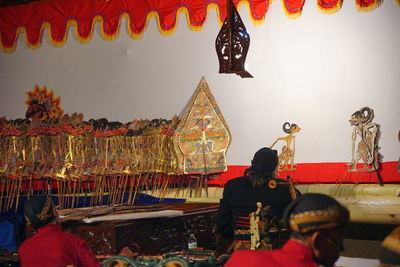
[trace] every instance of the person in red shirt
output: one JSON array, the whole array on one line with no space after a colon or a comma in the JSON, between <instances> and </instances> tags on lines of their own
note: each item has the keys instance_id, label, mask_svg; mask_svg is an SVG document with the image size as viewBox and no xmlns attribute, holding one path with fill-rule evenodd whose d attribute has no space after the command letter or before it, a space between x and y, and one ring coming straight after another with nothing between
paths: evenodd
<instances>
[{"instance_id":1,"label":"person in red shirt","mask_svg":"<svg viewBox=\"0 0 400 267\"><path fill-rule=\"evenodd\" d=\"M319 266L332 267L338 258L340 253L343 249L343 239L345 228L349 220L349 211L334 199L326 195L320 194L305 194L300 196L289 204L284 213L284 222L292 231L291 237L284 245L281 249L273 250L238 250L234 252L224 267L244 266L249 267L253 266L262 267L285 267L289 266L304 267L317 267Z\"/></svg>"},{"instance_id":2,"label":"person in red shirt","mask_svg":"<svg viewBox=\"0 0 400 267\"><path fill-rule=\"evenodd\" d=\"M18 254L20 261L21 267L59 267L64 266L85 267L98 267L100 264L95 257L93 253L84 240L75 235L68 233L62 231L58 213L55 208L53 202L49 197L43 196L32 196L25 202L24 209L25 218L29 226L30 223L36 231L34 235L24 241L18 249Z\"/></svg>"}]
</instances>

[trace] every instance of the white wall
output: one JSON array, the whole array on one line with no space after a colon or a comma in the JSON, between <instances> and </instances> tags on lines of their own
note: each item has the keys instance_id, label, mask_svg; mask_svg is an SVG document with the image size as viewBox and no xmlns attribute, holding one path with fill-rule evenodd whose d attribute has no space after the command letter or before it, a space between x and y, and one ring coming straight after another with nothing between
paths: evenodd
<instances>
[{"instance_id":1,"label":"white wall","mask_svg":"<svg viewBox=\"0 0 400 267\"><path fill-rule=\"evenodd\" d=\"M141 40L132 40L126 33L125 20L119 38L111 42L105 41L96 33L89 44L81 44L74 40L74 29L70 30L67 43L61 49L51 46L46 30L42 45L38 50L31 50L26 47L24 37L19 39L19 45L13 54L0 53L0 116L4 115L9 119L23 117L25 113L26 91L31 91L36 83L55 90L55 96L61 96L62 107L66 113L82 112L86 119L104 117L125 122L135 119L170 118L175 114L179 114L195 89L202 76L205 76L230 128L233 140L228 152L228 165L249 164L252 155L259 147L271 144L276 137L283 136L282 125L285 121L297 123L303 130L296 136L296 162L348 162L351 157L350 142L352 128L348 122L351 114L365 105L375 110L375 121L381 125L380 151L384 161L397 161L400 154L400 145L398 140L400 105L400 7L392 0L386 0L378 9L367 13L358 12L353 1L345 1L341 10L333 15L322 14L317 10L316 1L306 1L301 17L295 20L287 18L279 1L272 2L263 25L254 26L250 20L247 4L238 9L251 36L251 41L247 62L254 79L243 79L235 75L218 74L218 61L214 46L215 39L220 28L215 9L211 11L201 32L189 31L184 14L180 15L175 33L169 37L159 34L155 18L151 19Z\"/></svg>"}]
</instances>

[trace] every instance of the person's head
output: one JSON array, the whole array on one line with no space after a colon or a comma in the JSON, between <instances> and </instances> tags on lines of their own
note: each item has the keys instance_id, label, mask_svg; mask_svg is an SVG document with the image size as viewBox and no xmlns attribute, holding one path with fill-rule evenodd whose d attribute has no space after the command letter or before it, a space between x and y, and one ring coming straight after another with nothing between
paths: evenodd
<instances>
[{"instance_id":1,"label":"person's head","mask_svg":"<svg viewBox=\"0 0 400 267\"><path fill-rule=\"evenodd\" d=\"M346 226L349 220L349 211L336 200L324 194L305 194L300 196L290 203L285 210L284 215L284 221L287 227L292 230L292 238L308 246L312 251L315 262L324 266L333 266L339 256L339 253L344 249L343 244L343 238Z\"/></svg>"},{"instance_id":2,"label":"person's head","mask_svg":"<svg viewBox=\"0 0 400 267\"><path fill-rule=\"evenodd\" d=\"M265 147L258 150L255 154L251 163L251 167L246 170L245 174L251 176L254 181L251 183L256 187L266 183L270 179L274 177L275 170L277 166L278 162L278 158L277 151L266 147Z\"/></svg>"},{"instance_id":3,"label":"person's head","mask_svg":"<svg viewBox=\"0 0 400 267\"><path fill-rule=\"evenodd\" d=\"M54 204L50 197L46 196L32 196L28 199L27 199L24 205L24 215L28 225L29 223L33 228L37 229L50 223L58 223L59 219L58 214L54 206Z\"/></svg>"},{"instance_id":4,"label":"person's head","mask_svg":"<svg viewBox=\"0 0 400 267\"><path fill-rule=\"evenodd\" d=\"M381 245L380 251L380 258L379 256L380 263L379 267L389 267L400 266L400 227L397 227L385 238Z\"/></svg>"}]
</instances>

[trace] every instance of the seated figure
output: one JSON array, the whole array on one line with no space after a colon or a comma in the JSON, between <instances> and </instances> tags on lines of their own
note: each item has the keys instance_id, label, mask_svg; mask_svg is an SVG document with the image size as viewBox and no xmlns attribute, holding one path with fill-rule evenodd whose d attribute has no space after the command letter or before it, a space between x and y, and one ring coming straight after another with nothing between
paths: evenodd
<instances>
[{"instance_id":1,"label":"seated figure","mask_svg":"<svg viewBox=\"0 0 400 267\"><path fill-rule=\"evenodd\" d=\"M62 231L58 213L55 208L53 202L49 197L43 196L31 196L25 203L24 208L24 212L27 225L31 225L35 230L35 234L23 242L18 249L19 260L22 267L46 267L63 266L88 267L101 266L95 257L93 253L84 240L75 235L68 233Z\"/></svg>"},{"instance_id":2,"label":"seated figure","mask_svg":"<svg viewBox=\"0 0 400 267\"><path fill-rule=\"evenodd\" d=\"M286 181L275 178L275 173L278 162L278 158L277 151L264 147L256 152L251 163L251 167L246 170L244 176L238 177L231 180L225 185L223 193L223 198L221 199L216 221L220 234L225 238L233 238L234 242L231 248L236 249L247 249L251 248L251 218L250 214L256 212L258 207L257 204L259 202L263 208L268 207L268 217L280 220L286 207L292 200L291 192L288 184Z\"/></svg>"},{"instance_id":3,"label":"seated figure","mask_svg":"<svg viewBox=\"0 0 400 267\"><path fill-rule=\"evenodd\" d=\"M281 249L271 250L238 250L234 252L225 266L228 267L242 266L251 267L285 267L289 266L304 267L317 267L319 266L332 267L338 258L340 253L343 249L343 243L344 229L349 220L349 211L334 199L326 195L320 194L305 194L295 199L285 210L284 219L286 226L292 230L291 238L287 241Z\"/></svg>"}]
</instances>

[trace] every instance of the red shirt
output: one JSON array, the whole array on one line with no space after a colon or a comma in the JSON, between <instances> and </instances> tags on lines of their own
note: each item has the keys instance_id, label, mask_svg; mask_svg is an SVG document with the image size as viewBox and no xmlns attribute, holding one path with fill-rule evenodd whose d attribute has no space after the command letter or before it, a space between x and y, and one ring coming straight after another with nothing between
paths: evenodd
<instances>
[{"instance_id":1,"label":"red shirt","mask_svg":"<svg viewBox=\"0 0 400 267\"><path fill-rule=\"evenodd\" d=\"M21 265L21 267L57 267L61 266L72 265L75 267L97 267L99 264L93 253L84 240L75 235L69 233L63 232L60 225L56 224L49 224L38 229L36 234L24 241L18 249L18 253Z\"/></svg>"},{"instance_id":2,"label":"red shirt","mask_svg":"<svg viewBox=\"0 0 400 267\"><path fill-rule=\"evenodd\" d=\"M287 267L291 266L296 267L318 267L319 265L313 261L313 257L311 249L307 247L299 242L289 239L284 245L281 249L272 250L255 250L257 251L249 250L238 250L234 252L224 267L253 267Z\"/></svg>"}]
</instances>

